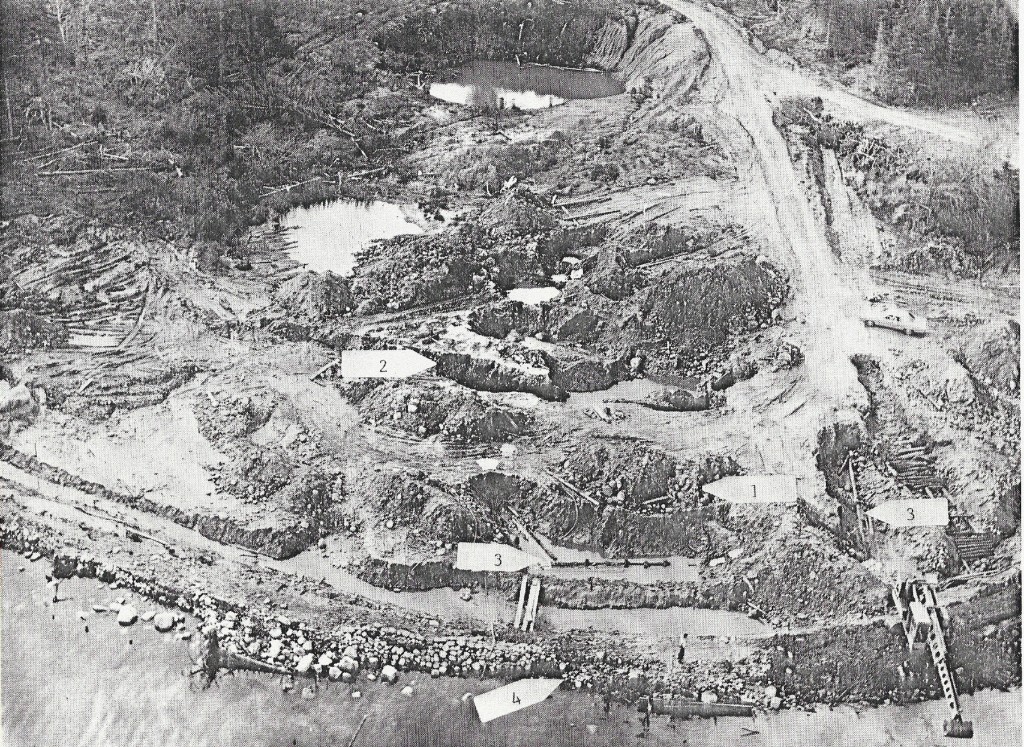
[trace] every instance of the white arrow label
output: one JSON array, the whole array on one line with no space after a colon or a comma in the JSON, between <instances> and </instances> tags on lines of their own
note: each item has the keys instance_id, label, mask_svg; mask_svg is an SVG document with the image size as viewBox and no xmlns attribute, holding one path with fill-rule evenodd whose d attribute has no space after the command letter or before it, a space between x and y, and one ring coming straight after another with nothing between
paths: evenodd
<instances>
[{"instance_id":1,"label":"white arrow label","mask_svg":"<svg viewBox=\"0 0 1024 747\"><path fill-rule=\"evenodd\" d=\"M729 476L703 486L704 492L733 503L795 503L798 499L796 476L788 475L745 475L743 476Z\"/></svg>"},{"instance_id":2,"label":"white arrow label","mask_svg":"<svg viewBox=\"0 0 1024 747\"><path fill-rule=\"evenodd\" d=\"M500 717L523 709L541 702L548 698L562 683L562 679L524 679L474 697L474 705L483 724Z\"/></svg>"},{"instance_id":3,"label":"white arrow label","mask_svg":"<svg viewBox=\"0 0 1024 747\"><path fill-rule=\"evenodd\" d=\"M463 543L458 544L457 557L455 567L460 570L477 571L492 571L515 572L534 565L550 566L550 563L511 546L497 543Z\"/></svg>"},{"instance_id":4,"label":"white arrow label","mask_svg":"<svg viewBox=\"0 0 1024 747\"><path fill-rule=\"evenodd\" d=\"M435 362L412 350L342 350L340 369L343 378L406 378L423 372L435 366Z\"/></svg>"},{"instance_id":5,"label":"white arrow label","mask_svg":"<svg viewBox=\"0 0 1024 747\"><path fill-rule=\"evenodd\" d=\"M899 500L886 502L869 510L867 514L873 518L884 522L895 527L928 526L945 526L949 523L948 502L946 498L936 498L932 499L921 499Z\"/></svg>"}]
</instances>

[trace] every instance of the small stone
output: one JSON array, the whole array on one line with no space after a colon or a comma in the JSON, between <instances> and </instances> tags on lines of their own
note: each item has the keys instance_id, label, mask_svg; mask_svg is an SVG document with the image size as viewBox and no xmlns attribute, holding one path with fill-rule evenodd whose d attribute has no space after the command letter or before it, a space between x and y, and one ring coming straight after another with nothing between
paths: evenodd
<instances>
[{"instance_id":1,"label":"small stone","mask_svg":"<svg viewBox=\"0 0 1024 747\"><path fill-rule=\"evenodd\" d=\"M351 696L353 699L357 699L361 698L361 692L359 691L353 691Z\"/></svg>"},{"instance_id":2,"label":"small stone","mask_svg":"<svg viewBox=\"0 0 1024 747\"><path fill-rule=\"evenodd\" d=\"M93 611L99 613L106 612L109 610L106 606L98 604L94 604L92 607Z\"/></svg>"},{"instance_id":3,"label":"small stone","mask_svg":"<svg viewBox=\"0 0 1024 747\"><path fill-rule=\"evenodd\" d=\"M328 675L332 680L336 680L340 679L343 673L341 669L336 666L331 666L328 671Z\"/></svg>"},{"instance_id":4,"label":"small stone","mask_svg":"<svg viewBox=\"0 0 1024 747\"><path fill-rule=\"evenodd\" d=\"M402 696L411 697L413 693L413 688L410 686L405 686L401 691Z\"/></svg>"},{"instance_id":5,"label":"small stone","mask_svg":"<svg viewBox=\"0 0 1024 747\"><path fill-rule=\"evenodd\" d=\"M313 686L308 686L302 689L301 696L302 698L307 700L314 699L316 694L315 690Z\"/></svg>"},{"instance_id":6,"label":"small stone","mask_svg":"<svg viewBox=\"0 0 1024 747\"><path fill-rule=\"evenodd\" d=\"M140 615L140 619L145 622L151 621L155 616L157 612L150 610L145 612Z\"/></svg>"}]
</instances>

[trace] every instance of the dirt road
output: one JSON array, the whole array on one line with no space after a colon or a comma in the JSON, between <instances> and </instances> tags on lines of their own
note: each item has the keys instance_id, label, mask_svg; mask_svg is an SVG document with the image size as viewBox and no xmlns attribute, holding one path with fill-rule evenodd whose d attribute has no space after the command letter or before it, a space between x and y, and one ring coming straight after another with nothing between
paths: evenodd
<instances>
[{"instance_id":1,"label":"dirt road","mask_svg":"<svg viewBox=\"0 0 1024 747\"><path fill-rule=\"evenodd\" d=\"M889 108L872 103L823 82L798 69L773 62L750 46L747 34L736 21L717 9L679 0L668 0L665 4L685 14L701 30L711 50L712 64L705 78L702 94L717 116L712 123L721 142L728 143L746 189L744 202L734 209L767 249L770 258L787 267L793 275L795 315L803 323L797 335L805 355L814 404L799 416L805 419L810 411L819 417L867 405L850 358L861 353L884 359L903 348L904 339L885 330L867 330L860 319L867 300L880 290L864 267L841 262L827 240L823 222L815 214L783 137L772 121L773 103L783 96L821 96L845 118L879 121L924 132L959 143L981 146L991 134L984 120L960 113L950 117ZM865 238L839 236L839 241L858 239L863 244Z\"/></svg>"}]
</instances>

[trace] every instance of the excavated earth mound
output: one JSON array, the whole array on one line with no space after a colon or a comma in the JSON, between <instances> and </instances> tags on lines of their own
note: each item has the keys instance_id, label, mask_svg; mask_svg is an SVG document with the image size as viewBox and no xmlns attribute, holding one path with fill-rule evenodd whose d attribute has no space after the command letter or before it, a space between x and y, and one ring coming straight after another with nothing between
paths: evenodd
<instances>
[{"instance_id":1,"label":"excavated earth mound","mask_svg":"<svg viewBox=\"0 0 1024 747\"><path fill-rule=\"evenodd\" d=\"M439 384L413 385L401 382L381 383L358 383L347 388L348 397L357 407L364 420L376 423L388 423L414 435L425 437L436 435L460 443L483 443L507 440L524 434L529 431L533 418L529 412L485 400L479 393L462 387Z\"/></svg>"},{"instance_id":2,"label":"excavated earth mound","mask_svg":"<svg viewBox=\"0 0 1024 747\"><path fill-rule=\"evenodd\" d=\"M967 338L962 348L962 352L967 368L984 381L993 385L1007 392L1014 393L1019 390L1020 370L1020 325L1013 320L986 323Z\"/></svg>"}]
</instances>

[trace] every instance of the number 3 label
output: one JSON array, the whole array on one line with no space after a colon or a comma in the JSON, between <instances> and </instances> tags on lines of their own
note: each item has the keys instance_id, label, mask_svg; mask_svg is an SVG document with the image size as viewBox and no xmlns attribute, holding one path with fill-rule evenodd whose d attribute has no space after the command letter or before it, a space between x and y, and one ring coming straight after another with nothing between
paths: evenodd
<instances>
[{"instance_id":1,"label":"number 3 label","mask_svg":"<svg viewBox=\"0 0 1024 747\"><path fill-rule=\"evenodd\" d=\"M495 566L499 568L502 564L502 559L501 554L495 554Z\"/></svg>"}]
</instances>

